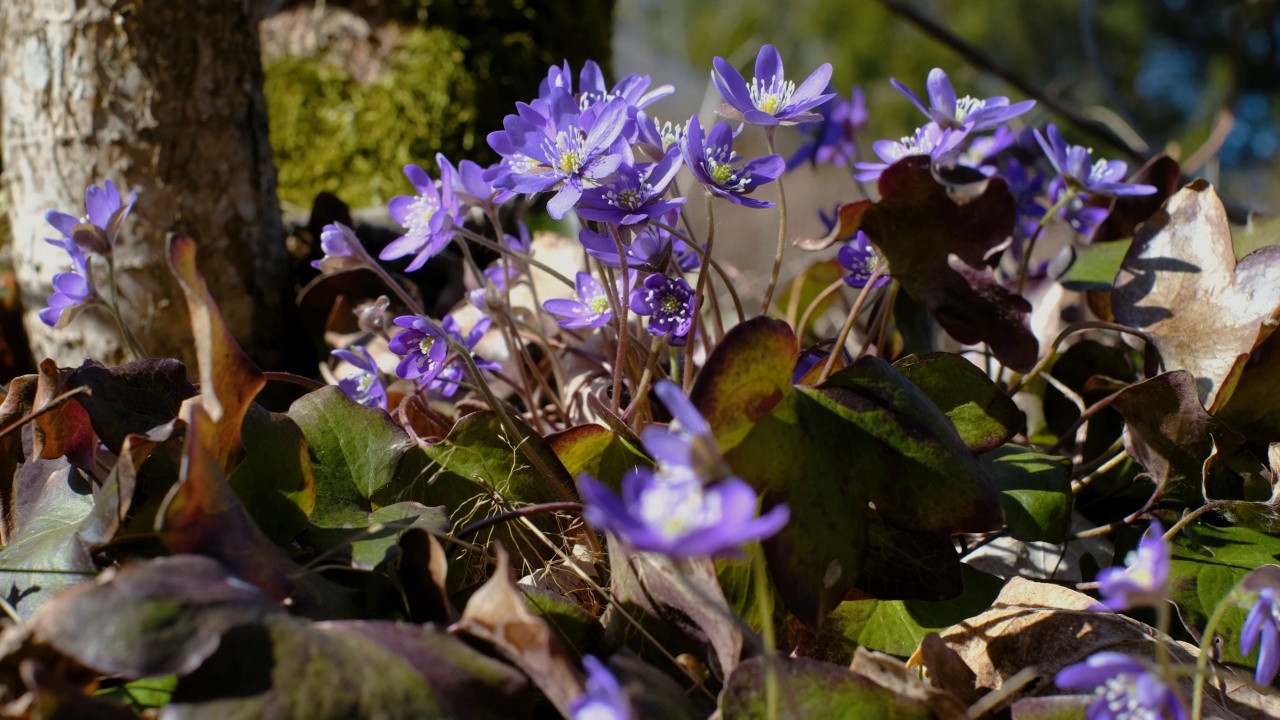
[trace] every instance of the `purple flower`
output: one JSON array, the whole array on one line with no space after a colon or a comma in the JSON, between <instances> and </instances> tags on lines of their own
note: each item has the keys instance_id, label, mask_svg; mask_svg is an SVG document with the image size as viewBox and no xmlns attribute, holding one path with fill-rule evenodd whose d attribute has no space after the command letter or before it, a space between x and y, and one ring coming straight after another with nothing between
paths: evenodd
<instances>
[{"instance_id":1,"label":"purple flower","mask_svg":"<svg viewBox=\"0 0 1280 720\"><path fill-rule=\"evenodd\" d=\"M649 153L657 160L673 147L681 147L687 134L688 123L681 125L668 122L664 123L647 115L642 111L636 112L637 133L637 142L652 149Z\"/></svg>"},{"instance_id":2,"label":"purple flower","mask_svg":"<svg viewBox=\"0 0 1280 720\"><path fill-rule=\"evenodd\" d=\"M1099 572L1097 578L1104 605L1112 611L1120 612L1134 607L1155 606L1166 601L1171 551L1163 536L1163 529L1158 520L1153 520L1150 527L1135 550L1127 555L1124 568L1108 567Z\"/></svg>"},{"instance_id":3,"label":"purple flower","mask_svg":"<svg viewBox=\"0 0 1280 720\"><path fill-rule=\"evenodd\" d=\"M494 190L491 183L484 179L485 169L470 160L463 159L456 168L452 164L443 154L438 153L436 158L442 177L452 177L452 190L461 205L465 207L478 207L488 211L504 203L514 197L516 193L506 190Z\"/></svg>"},{"instance_id":4,"label":"purple flower","mask_svg":"<svg viewBox=\"0 0 1280 720\"><path fill-rule=\"evenodd\" d=\"M886 168L908 156L927 155L936 163L943 163L952 160L959 146L966 136L967 129L944 129L934 123L930 123L917 129L913 136L902 137L898 142L883 140L873 143L872 150L885 162L879 163L858 162L854 165L859 171L855 176L858 181L876 181Z\"/></svg>"},{"instance_id":5,"label":"purple flower","mask_svg":"<svg viewBox=\"0 0 1280 720\"><path fill-rule=\"evenodd\" d=\"M1037 129L1036 139L1055 169L1070 187L1096 194L1116 197L1147 195L1156 193L1156 188L1150 185L1125 183L1124 178L1127 173L1127 163L1118 160L1108 161L1100 159L1091 164L1092 150L1079 146L1067 145L1054 124L1049 124L1043 134Z\"/></svg>"},{"instance_id":6,"label":"purple flower","mask_svg":"<svg viewBox=\"0 0 1280 720\"><path fill-rule=\"evenodd\" d=\"M504 241L507 247L514 251L526 254L530 253L531 243L531 238L529 229L526 223L522 220L517 220L517 235L504 234Z\"/></svg>"},{"instance_id":7,"label":"purple flower","mask_svg":"<svg viewBox=\"0 0 1280 720\"><path fill-rule=\"evenodd\" d=\"M416 315L395 317L394 324L404 329L393 337L389 343L389 349L402 358L396 369L397 376L407 380L417 379L422 383L433 379L439 374L448 353L448 339L437 327L435 323Z\"/></svg>"},{"instance_id":8,"label":"purple flower","mask_svg":"<svg viewBox=\"0 0 1280 720\"><path fill-rule=\"evenodd\" d=\"M730 477L732 473L725 463L709 425L676 383L664 379L655 385L654 390L672 415L672 422L666 427L651 425L644 429L642 437L645 448L658 464L660 471L668 476L692 477L704 485Z\"/></svg>"},{"instance_id":9,"label":"purple flower","mask_svg":"<svg viewBox=\"0 0 1280 720\"><path fill-rule=\"evenodd\" d=\"M454 236L456 219L459 212L459 204L453 190L453 168L446 163L441 166L441 181L438 186L418 165L408 165L403 170L419 194L415 196L397 196L390 201L388 209L393 218L405 228L406 232L383 249L378 258L384 260L397 259L411 254L415 256L405 271L415 271L441 251Z\"/></svg>"},{"instance_id":10,"label":"purple flower","mask_svg":"<svg viewBox=\"0 0 1280 720\"><path fill-rule=\"evenodd\" d=\"M992 135L971 138L968 147L959 157L959 164L974 168L990 177L998 172L994 164L997 155L1017 142L1018 134L1011 130L1005 125L1000 125Z\"/></svg>"},{"instance_id":11,"label":"purple flower","mask_svg":"<svg viewBox=\"0 0 1280 720\"><path fill-rule=\"evenodd\" d=\"M1186 720L1186 714L1178 694L1135 658L1117 652L1101 652L1093 655L1084 662L1066 667L1055 676L1055 684L1061 689L1094 690L1097 697L1086 712L1088 720Z\"/></svg>"},{"instance_id":12,"label":"purple flower","mask_svg":"<svg viewBox=\"0 0 1280 720\"><path fill-rule=\"evenodd\" d=\"M334 349L331 354L353 366L356 371L347 375L339 382L339 386L346 395L360 404L371 408L386 409L386 392L380 377L378 368L372 357L363 346L353 346L350 350Z\"/></svg>"},{"instance_id":13,"label":"purple flower","mask_svg":"<svg viewBox=\"0 0 1280 720\"><path fill-rule=\"evenodd\" d=\"M718 113L732 119L740 119L754 125L767 126L787 125L820 120L821 116L809 110L833 98L835 94L825 94L832 71L830 63L824 63L797 87L794 82L786 80L780 55L772 45L765 44L759 51L755 66L755 76L749 86L741 74L723 58L716 57L713 62L712 80L728 105L718 109Z\"/></svg>"},{"instance_id":14,"label":"purple flower","mask_svg":"<svg viewBox=\"0 0 1280 720\"><path fill-rule=\"evenodd\" d=\"M82 307L97 297L91 274L88 269L88 259L83 249L70 238L46 239L46 241L65 250L70 257L72 264L72 271L55 274L52 279L53 294L47 298L47 307L39 311L38 316L43 323L52 328L65 327L74 317Z\"/></svg>"},{"instance_id":15,"label":"purple flower","mask_svg":"<svg viewBox=\"0 0 1280 720\"><path fill-rule=\"evenodd\" d=\"M633 73L622 79L611 90L607 85L600 67L593 60L586 60L580 74L579 103L583 109L595 104L621 98L632 108L641 109L656 101L674 93L674 87L670 85L662 85L650 91L651 78Z\"/></svg>"},{"instance_id":16,"label":"purple flower","mask_svg":"<svg viewBox=\"0 0 1280 720\"><path fill-rule=\"evenodd\" d=\"M447 315L441 323L442 330L453 340L471 352L491 326L491 320L486 317L480 318L472 327L468 334L464 337L456 320L452 315ZM419 381L426 384L428 389L438 391L445 397L452 397L458 389L458 383L463 377L463 368L459 363L455 362L447 365L431 378ZM498 363L487 361L472 352L472 357L478 369L494 371L502 368Z\"/></svg>"},{"instance_id":17,"label":"purple flower","mask_svg":"<svg viewBox=\"0 0 1280 720\"><path fill-rule=\"evenodd\" d=\"M586 654L583 658L583 665L587 672L586 691L571 702L569 708L570 720L631 720L631 711L629 701L616 679L602 662L593 656Z\"/></svg>"},{"instance_id":18,"label":"purple flower","mask_svg":"<svg viewBox=\"0 0 1280 720\"><path fill-rule=\"evenodd\" d=\"M741 158L732 151L733 133L727 123L717 123L704 138L700 122L695 115L690 119L686 136L682 148L684 160L695 177L708 191L733 203L754 208L772 207L773 203L744 197L760 186L773 181L783 173L786 164L779 155L770 155L737 165Z\"/></svg>"},{"instance_id":19,"label":"purple flower","mask_svg":"<svg viewBox=\"0 0 1280 720\"><path fill-rule=\"evenodd\" d=\"M312 267L323 272L335 272L362 266L372 262L352 229L340 223L333 223L323 227L320 236L322 250L325 255L320 259L311 262Z\"/></svg>"},{"instance_id":20,"label":"purple flower","mask_svg":"<svg viewBox=\"0 0 1280 720\"><path fill-rule=\"evenodd\" d=\"M1088 203L1089 193L1076 193L1058 212L1058 216L1066 222L1077 233L1084 236L1088 236L1092 234L1099 224L1103 222L1109 214L1109 208ZM1056 205L1068 191L1067 183L1059 176L1054 178L1050 183L1047 190L1048 200Z\"/></svg>"},{"instance_id":21,"label":"purple flower","mask_svg":"<svg viewBox=\"0 0 1280 720\"><path fill-rule=\"evenodd\" d=\"M552 299L544 302L543 306L546 311L563 319L557 321L560 327L572 329L589 327L598 328L612 320L612 310L603 286L587 272L578 272L576 278L577 300L569 299ZM623 287L622 278L617 278L616 283L618 296L623 296ZM634 270L630 275L629 285L634 286L635 276Z\"/></svg>"},{"instance_id":22,"label":"purple flower","mask_svg":"<svg viewBox=\"0 0 1280 720\"><path fill-rule=\"evenodd\" d=\"M521 271L515 262L508 260L505 264L500 260L495 262L483 271L484 280L480 287L468 292L468 301L476 308L487 313L491 311L490 292L491 287L496 293L504 293L509 283L520 276Z\"/></svg>"},{"instance_id":23,"label":"purple flower","mask_svg":"<svg viewBox=\"0 0 1280 720\"><path fill-rule=\"evenodd\" d=\"M677 148L671 148L659 163L641 163L620 166L614 179L602 186L584 190L577 211L578 215L585 219L625 226L640 225L678 209L687 198L664 199L667 190L681 167L681 154Z\"/></svg>"},{"instance_id":24,"label":"purple flower","mask_svg":"<svg viewBox=\"0 0 1280 720\"><path fill-rule=\"evenodd\" d=\"M842 268L849 272L844 277L844 282L851 287L864 288L879 267L880 259L878 253L871 244L868 236L863 231L858 231L853 240L839 249L837 259ZM885 284L889 278L886 274L882 274L876 281L873 287L879 287Z\"/></svg>"},{"instance_id":25,"label":"purple flower","mask_svg":"<svg viewBox=\"0 0 1280 720\"><path fill-rule=\"evenodd\" d=\"M672 335L672 343L676 344L690 332L694 311L694 291L683 278L672 278L659 274L647 276L643 284L632 291L629 301L630 310L642 316L649 316L648 331L655 336Z\"/></svg>"},{"instance_id":26,"label":"purple flower","mask_svg":"<svg viewBox=\"0 0 1280 720\"><path fill-rule=\"evenodd\" d=\"M96 230L92 239L98 241L84 249L105 254L113 247L121 229L136 200L137 190L132 191L127 203L123 203L121 195L112 181L106 180L102 187L91 185L86 189L85 199L86 215L79 219L67 214L52 210L46 212L45 219L59 231L67 240L74 240L75 230L78 225L89 225Z\"/></svg>"},{"instance_id":27,"label":"purple flower","mask_svg":"<svg viewBox=\"0 0 1280 720\"><path fill-rule=\"evenodd\" d=\"M683 241L664 230L651 225L639 231L630 239L623 238L628 269L640 269L655 273L661 273L666 269L672 253L675 253L677 264L682 272L689 272L701 265L699 258ZM616 241L583 227L579 234L579 239L588 255L613 268L621 268ZM669 224L675 220L669 215L665 220Z\"/></svg>"},{"instance_id":28,"label":"purple flower","mask_svg":"<svg viewBox=\"0 0 1280 720\"><path fill-rule=\"evenodd\" d=\"M579 476L578 485L585 504L584 517L597 529L612 532L624 543L637 550L657 552L673 558L708 556L741 556L741 544L771 537L783 528L790 516L786 505L778 506L756 519L758 497L748 484L735 476L706 487L696 478L682 474L673 476L638 466L623 476L621 497L587 474Z\"/></svg>"},{"instance_id":29,"label":"purple flower","mask_svg":"<svg viewBox=\"0 0 1280 720\"><path fill-rule=\"evenodd\" d=\"M518 114L505 116L504 130L492 133L487 137L490 147L503 157L503 162L485 172L485 178L496 187L527 196L559 188L548 204L548 213L558 221L578 202L586 182L607 180L625 160L630 163L630 152L622 132L628 119L626 99L618 98L580 110L573 98L564 87L553 87L547 100L531 104L517 103Z\"/></svg>"},{"instance_id":30,"label":"purple flower","mask_svg":"<svg viewBox=\"0 0 1280 720\"><path fill-rule=\"evenodd\" d=\"M926 107L921 99L910 89L895 79L891 79L891 84L915 104L929 119L943 128L956 129L964 128L969 131L974 132L990 129L1026 112L1034 106L1035 101L1029 100L1010 105L1007 97L999 96L979 99L968 96L958 99L948 75L941 68L934 68L929 74L926 82L931 107Z\"/></svg>"},{"instance_id":31,"label":"purple flower","mask_svg":"<svg viewBox=\"0 0 1280 720\"><path fill-rule=\"evenodd\" d=\"M798 149L787 162L787 170L793 170L803 163L808 162L814 165L827 164L838 166L852 166L856 151L856 138L865 125L868 118L864 94L860 87L854 86L849 101L836 94L832 101L823 105L819 111L822 117L821 123L811 138Z\"/></svg>"},{"instance_id":32,"label":"purple flower","mask_svg":"<svg viewBox=\"0 0 1280 720\"><path fill-rule=\"evenodd\" d=\"M1275 587L1264 587L1258 591L1258 598L1250 610L1242 629L1240 639L1241 654L1247 655L1253 652L1254 647L1260 645L1255 673L1255 681L1261 685L1270 685L1280 670L1280 610Z\"/></svg>"}]
</instances>

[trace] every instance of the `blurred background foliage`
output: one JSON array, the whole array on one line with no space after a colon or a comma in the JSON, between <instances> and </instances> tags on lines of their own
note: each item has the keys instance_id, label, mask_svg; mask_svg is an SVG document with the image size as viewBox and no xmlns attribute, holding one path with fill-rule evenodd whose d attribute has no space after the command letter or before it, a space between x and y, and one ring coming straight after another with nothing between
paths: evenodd
<instances>
[{"instance_id":1,"label":"blurred background foliage","mask_svg":"<svg viewBox=\"0 0 1280 720\"><path fill-rule=\"evenodd\" d=\"M621 0L589 3L566 0L330 0L327 4L289 3L264 28L290 12L304 11L302 21L341 11L367 22L380 59L377 73L361 66L359 53L334 53L321 42L296 55L264 38L274 151L280 171L282 199L305 207L320 189L335 192L354 205L377 204L407 189L399 170L408 161L433 169L434 152L486 162L491 158L483 136L497 128L516 100L532 98L548 65L568 58L576 71L587 57L624 72L639 72L676 85L678 94L655 108L659 116L676 118L715 107L707 75L716 54L746 68L761 43L773 42L796 74L831 61L836 89L846 94L855 83L864 86L871 111L867 139L897 138L921 123L916 111L887 84L891 75L920 90L931 67L945 67L959 86L972 94L1021 95L1000 77L969 67L957 53L894 15L878 0L742 0L692 3L681 0ZM1185 160L1210 140L1219 152L1198 169L1244 206L1275 211L1277 183L1272 164L1280 147L1276 118L1280 73L1280 14L1277 0L918 0L906 3L1050 95L1063 99L1149 152L1168 150ZM1042 110L1029 123L1056 120ZM1091 141L1067 129L1069 139ZM1090 141L1105 155L1115 150Z\"/></svg>"}]
</instances>

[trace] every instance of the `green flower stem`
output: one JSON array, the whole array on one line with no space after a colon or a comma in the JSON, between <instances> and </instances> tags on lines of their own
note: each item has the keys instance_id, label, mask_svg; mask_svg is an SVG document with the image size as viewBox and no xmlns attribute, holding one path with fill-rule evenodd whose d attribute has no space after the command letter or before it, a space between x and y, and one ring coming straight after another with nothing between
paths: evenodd
<instances>
[{"instance_id":1,"label":"green flower stem","mask_svg":"<svg viewBox=\"0 0 1280 720\"><path fill-rule=\"evenodd\" d=\"M1023 291L1029 267L1029 262L1039 237L1052 219L1066 204L1076 197L1078 191L1073 187L1069 186L1064 194L1046 213L1038 224L1022 255L1018 277L1017 290L1019 294Z\"/></svg>"},{"instance_id":2,"label":"green flower stem","mask_svg":"<svg viewBox=\"0 0 1280 720\"><path fill-rule=\"evenodd\" d=\"M776 181L778 189L779 231L777 249L769 284L765 294L761 311L761 315L768 315L771 306L772 298L778 282L787 236L787 211L783 181L780 176ZM776 126L765 127L766 146L769 154L775 154L774 137Z\"/></svg>"},{"instance_id":3,"label":"green flower stem","mask_svg":"<svg viewBox=\"0 0 1280 720\"><path fill-rule=\"evenodd\" d=\"M116 323L123 339L137 360L146 359L148 354L123 320L118 308L118 292L113 260L109 257L104 257L107 263L109 284L111 296L109 301L100 300L101 305L107 310Z\"/></svg>"},{"instance_id":4,"label":"green flower stem","mask_svg":"<svg viewBox=\"0 0 1280 720\"><path fill-rule=\"evenodd\" d=\"M871 276L858 295L835 344L832 349L832 353L825 364L816 384L821 385L830 376L856 321L874 286L883 275L883 270L877 269Z\"/></svg>"},{"instance_id":5,"label":"green flower stem","mask_svg":"<svg viewBox=\"0 0 1280 720\"><path fill-rule=\"evenodd\" d=\"M704 191L704 203L707 220L707 228L705 248L702 262L699 267L694 296L693 310L690 329L687 338L690 348L697 341L706 290L710 273L709 267L709 261L712 257L713 244L715 236L715 226L713 206L713 194ZM682 387L687 395L693 383L693 365L691 361L685 366ZM711 348L708 343L707 352L707 358L711 353Z\"/></svg>"},{"instance_id":6,"label":"green flower stem","mask_svg":"<svg viewBox=\"0 0 1280 720\"><path fill-rule=\"evenodd\" d=\"M775 665L776 645L775 629L773 623L772 596L767 583L767 568L762 547L754 554L756 602L759 608L761 625L761 633L766 661L766 696L767 718L774 720L778 717L779 693L777 670Z\"/></svg>"},{"instance_id":7,"label":"green flower stem","mask_svg":"<svg viewBox=\"0 0 1280 720\"><path fill-rule=\"evenodd\" d=\"M1210 652L1218 626L1225 614L1226 610L1236 602L1238 589L1234 588L1217 605L1206 624L1201 640L1194 678L1191 716L1191 720L1200 720L1202 716L1204 685L1207 672Z\"/></svg>"},{"instance_id":8,"label":"green flower stem","mask_svg":"<svg viewBox=\"0 0 1280 720\"><path fill-rule=\"evenodd\" d=\"M614 315L618 323L618 343L612 392L611 408L616 416L621 410L621 399L622 385L629 341L629 300L631 291L625 246L615 225L609 223L608 227L618 253L621 272L622 292L615 306ZM614 287L613 279L610 279L609 286Z\"/></svg>"}]
</instances>

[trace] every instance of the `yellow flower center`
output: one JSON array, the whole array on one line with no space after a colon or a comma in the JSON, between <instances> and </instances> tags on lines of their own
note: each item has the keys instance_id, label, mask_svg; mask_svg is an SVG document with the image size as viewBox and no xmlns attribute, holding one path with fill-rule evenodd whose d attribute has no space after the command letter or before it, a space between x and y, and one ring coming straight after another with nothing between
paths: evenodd
<instances>
[{"instance_id":1,"label":"yellow flower center","mask_svg":"<svg viewBox=\"0 0 1280 720\"><path fill-rule=\"evenodd\" d=\"M600 315L609 310L608 299L602 296L597 296L590 301L590 306L596 315Z\"/></svg>"},{"instance_id":2,"label":"yellow flower center","mask_svg":"<svg viewBox=\"0 0 1280 720\"><path fill-rule=\"evenodd\" d=\"M429 335L425 335L419 344L420 352L424 355L428 355L434 343L436 337Z\"/></svg>"}]
</instances>

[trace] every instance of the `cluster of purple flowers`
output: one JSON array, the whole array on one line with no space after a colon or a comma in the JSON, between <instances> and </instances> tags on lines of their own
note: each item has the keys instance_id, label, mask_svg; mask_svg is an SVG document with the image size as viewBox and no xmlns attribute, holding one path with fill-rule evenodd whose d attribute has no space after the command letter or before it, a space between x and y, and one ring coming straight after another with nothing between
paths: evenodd
<instances>
[{"instance_id":1,"label":"cluster of purple flowers","mask_svg":"<svg viewBox=\"0 0 1280 720\"><path fill-rule=\"evenodd\" d=\"M765 539L779 532L790 517L786 505L778 505L756 518L758 497L746 482L730 474L707 423L674 382L660 381L654 390L674 417L669 428L650 426L643 433L644 446L656 462L655 468L637 467L623 476L621 497L586 473L577 480L585 504L584 517L598 530L608 531L634 550L657 552L674 558L701 556L738 556L744 543Z\"/></svg>"}]
</instances>

